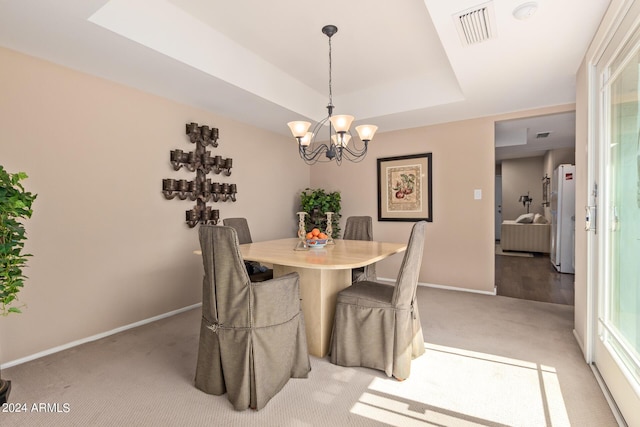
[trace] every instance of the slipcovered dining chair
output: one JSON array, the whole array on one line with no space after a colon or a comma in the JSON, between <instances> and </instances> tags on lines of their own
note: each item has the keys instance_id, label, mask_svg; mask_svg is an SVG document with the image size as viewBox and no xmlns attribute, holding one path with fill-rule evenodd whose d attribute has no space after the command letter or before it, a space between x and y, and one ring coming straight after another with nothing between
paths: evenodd
<instances>
[{"instance_id":1,"label":"slipcovered dining chair","mask_svg":"<svg viewBox=\"0 0 640 427\"><path fill-rule=\"evenodd\" d=\"M420 221L413 226L404 258L395 285L386 284L370 281L360 281L341 291L338 295L330 347L330 362L342 366L361 366L381 370L399 380L403 380L409 377L412 360L425 352L424 342L416 298L417 282L423 254L425 227L426 221Z\"/></svg>"},{"instance_id":2,"label":"slipcovered dining chair","mask_svg":"<svg viewBox=\"0 0 640 427\"><path fill-rule=\"evenodd\" d=\"M240 218L227 218L223 219L223 225L231 227L235 229L238 235L239 244L253 243L249 227L246 218L238 217ZM273 270L259 264L259 263L252 261L244 261L252 282L258 282L273 279Z\"/></svg>"},{"instance_id":3,"label":"slipcovered dining chair","mask_svg":"<svg viewBox=\"0 0 640 427\"><path fill-rule=\"evenodd\" d=\"M351 216L347 218L343 235L343 240L359 240L372 241L373 239L372 224L372 218L369 216ZM352 269L352 282L367 280L372 281L376 281L376 270L375 263L362 267Z\"/></svg>"},{"instance_id":4,"label":"slipcovered dining chair","mask_svg":"<svg viewBox=\"0 0 640 427\"><path fill-rule=\"evenodd\" d=\"M291 273L272 280L256 283L250 281L239 249L236 229L224 226L202 225L199 230L204 269L202 314L195 380L195 386L206 393L217 395L228 394L228 399L236 410L253 409L259 410L280 391L290 378L306 378L310 369L303 314L301 310L298 273Z\"/></svg>"}]
</instances>

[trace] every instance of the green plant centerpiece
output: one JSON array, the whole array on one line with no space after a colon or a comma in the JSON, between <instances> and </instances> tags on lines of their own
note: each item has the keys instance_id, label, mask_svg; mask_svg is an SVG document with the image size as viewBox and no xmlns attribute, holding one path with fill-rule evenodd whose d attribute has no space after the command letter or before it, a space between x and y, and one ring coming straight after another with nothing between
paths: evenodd
<instances>
[{"instance_id":1,"label":"green plant centerpiece","mask_svg":"<svg viewBox=\"0 0 640 427\"><path fill-rule=\"evenodd\" d=\"M335 239L340 237L340 229L339 225L341 206L341 197L340 192L336 191L328 193L323 189L312 189L308 188L301 192L300 200L301 202L301 210L308 214L305 218L305 226L307 231L317 228L323 231L327 230L327 217L326 212L333 212L332 219L332 233L331 237Z\"/></svg>"},{"instance_id":2,"label":"green plant centerpiece","mask_svg":"<svg viewBox=\"0 0 640 427\"><path fill-rule=\"evenodd\" d=\"M21 313L20 308L15 306L18 300L17 296L24 284L26 277L22 271L30 254L23 253L24 243L26 239L25 229L21 221L30 218L32 214L31 206L35 199L36 195L26 191L20 182L28 177L24 172L9 174L0 164L0 315L5 316L11 313ZM10 381L0 379L0 404L6 403L10 390Z\"/></svg>"}]
</instances>

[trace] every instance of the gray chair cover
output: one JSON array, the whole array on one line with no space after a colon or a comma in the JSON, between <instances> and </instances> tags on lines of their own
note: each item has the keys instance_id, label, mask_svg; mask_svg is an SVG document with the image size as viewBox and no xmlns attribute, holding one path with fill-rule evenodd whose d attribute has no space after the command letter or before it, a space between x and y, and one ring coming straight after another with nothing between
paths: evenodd
<instances>
[{"instance_id":1,"label":"gray chair cover","mask_svg":"<svg viewBox=\"0 0 640 427\"><path fill-rule=\"evenodd\" d=\"M225 226L229 226L235 229L238 235L239 244L253 243L248 224L246 218L239 217L241 218L229 218L223 219L223 223ZM273 269L267 269L266 271L260 272L250 273L250 278L252 282L257 282L273 279ZM261 267L259 263L251 261L245 261L245 264L248 263L254 266L256 270Z\"/></svg>"},{"instance_id":2,"label":"gray chair cover","mask_svg":"<svg viewBox=\"0 0 640 427\"><path fill-rule=\"evenodd\" d=\"M414 224L409 240L408 245L395 286L371 281L360 281L341 291L338 295L330 348L330 362L342 366L361 366L385 371L386 375L402 380L409 378L411 360L423 354L425 349L416 299L417 282L424 248L425 220Z\"/></svg>"},{"instance_id":3,"label":"gray chair cover","mask_svg":"<svg viewBox=\"0 0 640 427\"><path fill-rule=\"evenodd\" d=\"M195 387L207 393L217 395L227 393L229 400L237 411L249 408L260 410L292 378L306 378L310 369L304 322L299 293L299 277L297 273L291 273L273 280L257 283L250 282L238 245L238 237L234 228L222 226L202 225L199 231L204 267L202 317L195 380Z\"/></svg>"},{"instance_id":4,"label":"gray chair cover","mask_svg":"<svg viewBox=\"0 0 640 427\"><path fill-rule=\"evenodd\" d=\"M239 244L253 243L248 224L246 218L225 218L222 225L231 227L235 229L237 233L238 237Z\"/></svg>"},{"instance_id":5,"label":"gray chair cover","mask_svg":"<svg viewBox=\"0 0 640 427\"><path fill-rule=\"evenodd\" d=\"M369 216L351 216L347 218L343 235L343 239L348 240L359 240L372 241L373 239L372 224L372 218ZM352 282L362 281L364 280L373 281L377 280L375 263L363 267L352 269Z\"/></svg>"}]
</instances>

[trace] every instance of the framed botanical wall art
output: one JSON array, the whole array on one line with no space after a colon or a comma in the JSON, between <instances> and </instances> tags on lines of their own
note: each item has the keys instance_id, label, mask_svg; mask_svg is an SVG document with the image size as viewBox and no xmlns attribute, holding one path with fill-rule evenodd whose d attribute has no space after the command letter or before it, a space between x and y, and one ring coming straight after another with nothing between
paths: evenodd
<instances>
[{"instance_id":1,"label":"framed botanical wall art","mask_svg":"<svg viewBox=\"0 0 640 427\"><path fill-rule=\"evenodd\" d=\"M419 154L403 156L382 158L377 158L378 196L378 221L404 221L411 222L423 220L432 222L432 153Z\"/></svg>"}]
</instances>

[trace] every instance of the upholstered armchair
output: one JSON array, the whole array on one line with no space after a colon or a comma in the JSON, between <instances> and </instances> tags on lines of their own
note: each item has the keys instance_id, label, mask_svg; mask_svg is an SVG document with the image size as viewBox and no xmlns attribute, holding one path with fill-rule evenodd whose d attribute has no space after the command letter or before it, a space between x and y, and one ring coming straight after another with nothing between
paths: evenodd
<instances>
[{"instance_id":1,"label":"upholstered armchair","mask_svg":"<svg viewBox=\"0 0 640 427\"><path fill-rule=\"evenodd\" d=\"M420 221L413 226L405 255L395 285L391 285L372 281L359 281L338 293L330 347L330 362L342 366L361 366L381 370L399 380L403 380L409 377L412 359L422 355L425 350L416 297L417 285L424 247L425 221Z\"/></svg>"},{"instance_id":2,"label":"upholstered armchair","mask_svg":"<svg viewBox=\"0 0 640 427\"><path fill-rule=\"evenodd\" d=\"M237 233L234 228L224 226L202 225L199 230L204 269L202 315L195 381L195 387L207 393L217 395L227 394L235 410L254 409L259 410L280 391L290 378L306 378L310 369L303 314L301 310L298 273L293 273L268 281L252 283L248 275L240 252Z\"/></svg>"},{"instance_id":3,"label":"upholstered armchair","mask_svg":"<svg viewBox=\"0 0 640 427\"><path fill-rule=\"evenodd\" d=\"M253 243L249 227L246 218L238 217L240 218L227 218L223 219L223 225L232 227L237 231L239 244ZM252 282L257 282L273 279L273 270L265 267L256 262L249 262L245 261Z\"/></svg>"},{"instance_id":4,"label":"upholstered armchair","mask_svg":"<svg viewBox=\"0 0 640 427\"><path fill-rule=\"evenodd\" d=\"M373 239L372 224L372 218L369 216L351 216L347 218L343 235L343 240L359 240L372 241ZM372 281L376 281L376 268L375 263L363 267L352 269L352 282L367 280Z\"/></svg>"}]
</instances>

